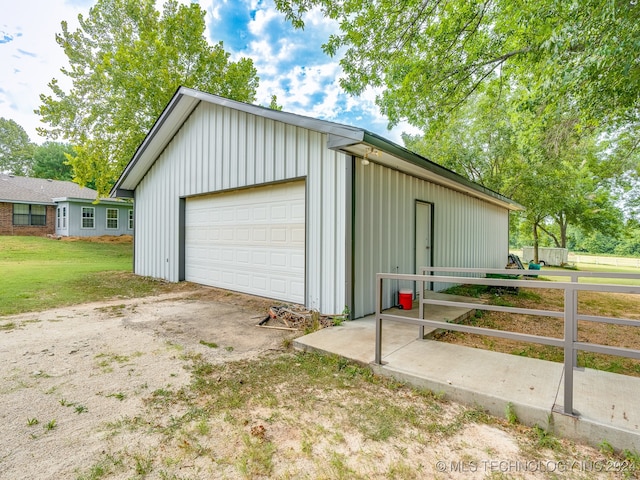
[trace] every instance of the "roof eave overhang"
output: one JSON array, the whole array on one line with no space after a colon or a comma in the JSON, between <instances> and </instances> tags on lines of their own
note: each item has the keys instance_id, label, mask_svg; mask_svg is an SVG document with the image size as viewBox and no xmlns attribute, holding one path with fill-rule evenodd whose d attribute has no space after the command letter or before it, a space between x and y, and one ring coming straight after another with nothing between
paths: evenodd
<instances>
[{"instance_id":1,"label":"roof eave overhang","mask_svg":"<svg viewBox=\"0 0 640 480\"><path fill-rule=\"evenodd\" d=\"M525 210L523 206L506 197L483 186L473 182L458 174L424 158L410 151L375 134L364 131L363 142L355 142L334 147L361 158L369 151L376 149L379 155L369 155L369 161L443 186L513 211Z\"/></svg>"},{"instance_id":2,"label":"roof eave overhang","mask_svg":"<svg viewBox=\"0 0 640 480\"><path fill-rule=\"evenodd\" d=\"M185 95L181 88L176 93L155 123L114 185L110 192L110 197L115 197L118 190L134 190L155 161L189 116L201 101L197 98Z\"/></svg>"},{"instance_id":3,"label":"roof eave overhang","mask_svg":"<svg viewBox=\"0 0 640 480\"><path fill-rule=\"evenodd\" d=\"M0 203L26 204L36 205L55 206L55 203L51 202L42 201L34 200L24 200L8 199L4 199L0 198Z\"/></svg>"},{"instance_id":4,"label":"roof eave overhang","mask_svg":"<svg viewBox=\"0 0 640 480\"><path fill-rule=\"evenodd\" d=\"M110 192L110 197L132 198L136 188L145 175L185 122L201 102L206 102L326 134L328 148L362 157L368 148L374 148L382 154L369 160L380 164L447 187L511 210L521 210L525 208L512 200L471 181L396 144L363 129L244 103L180 86L143 141Z\"/></svg>"},{"instance_id":5,"label":"roof eave overhang","mask_svg":"<svg viewBox=\"0 0 640 480\"><path fill-rule=\"evenodd\" d=\"M57 197L52 200L57 203L63 202L78 203L88 203L92 204L97 203L101 203L113 205L117 205L124 206L128 203L117 199L104 198L94 199L78 197Z\"/></svg>"}]
</instances>

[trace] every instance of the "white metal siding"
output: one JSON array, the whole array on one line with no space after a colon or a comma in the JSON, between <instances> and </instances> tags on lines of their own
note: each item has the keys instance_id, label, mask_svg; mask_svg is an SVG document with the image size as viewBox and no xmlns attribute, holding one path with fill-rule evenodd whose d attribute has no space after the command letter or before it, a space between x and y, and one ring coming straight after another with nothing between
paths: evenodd
<instances>
[{"instance_id":1,"label":"white metal siding","mask_svg":"<svg viewBox=\"0 0 640 480\"><path fill-rule=\"evenodd\" d=\"M186 280L194 282L296 303L305 303L305 186L303 181L188 198L186 202Z\"/></svg>"},{"instance_id":2,"label":"white metal siding","mask_svg":"<svg viewBox=\"0 0 640 480\"><path fill-rule=\"evenodd\" d=\"M508 211L483 201L373 163L365 166L356 161L354 256L354 313L357 318L375 311L375 274L379 272L400 273L415 273L415 200L434 203L433 216L434 224L432 242L434 266L504 268L508 251ZM385 307L391 306L397 288L412 287L412 285L393 285L388 280L384 293Z\"/></svg>"},{"instance_id":3,"label":"white metal siding","mask_svg":"<svg viewBox=\"0 0 640 480\"><path fill-rule=\"evenodd\" d=\"M174 281L179 281L179 198L294 179L306 178L307 200L306 223L306 305L326 313L341 312L346 302L345 291L345 203L347 156L327 149L325 135L300 127L292 126L217 105L201 103L149 170L136 189L135 273Z\"/></svg>"}]
</instances>

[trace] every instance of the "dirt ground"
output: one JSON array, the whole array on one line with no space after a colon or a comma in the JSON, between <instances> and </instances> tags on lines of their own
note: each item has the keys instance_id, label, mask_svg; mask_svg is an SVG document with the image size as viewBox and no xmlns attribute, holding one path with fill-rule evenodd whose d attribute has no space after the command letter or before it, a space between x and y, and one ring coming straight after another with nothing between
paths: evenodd
<instances>
[{"instance_id":1,"label":"dirt ground","mask_svg":"<svg viewBox=\"0 0 640 480\"><path fill-rule=\"evenodd\" d=\"M207 299L211 294L204 289L135 300L95 303L3 318L1 324L16 326L0 332L0 363L2 370L0 381L0 423L3 427L0 445L0 479L52 479L75 478L73 472L105 449L105 439L101 426L125 416L134 416L143 408L142 399L157 389L180 386L188 383L190 378L183 352L200 353L209 362L221 362L254 357L271 349L281 349L283 341L292 332L254 327L266 310L257 308L263 301L240 305ZM213 348L199 342L211 344L215 341L220 348Z\"/></svg>"},{"instance_id":2,"label":"dirt ground","mask_svg":"<svg viewBox=\"0 0 640 480\"><path fill-rule=\"evenodd\" d=\"M152 437L142 429L115 435L113 426L123 419L144 418L145 398L164 389L176 389L191 382L187 356L200 353L203 359L214 364L242 359L255 359L270 352L283 350L284 341L296 334L290 331L255 327L266 311L269 301L202 288L140 299L87 304L37 313L0 318L0 420L2 427L0 447L0 479L77 479L106 452L157 448ZM351 445L356 436L346 431L345 457L359 455L363 466L396 455L406 464L427 465L424 478L487 478L486 470L451 472L449 463L443 467L437 460L448 454L464 460L491 452L515 456L519 450L517 439L508 431L488 425L471 423L460 434L444 440L433 449L413 447L402 449L396 445L377 446L374 455L366 444ZM243 478L237 471L227 471L221 475L175 476L169 478ZM85 476L81 478L165 478L145 475L141 467L138 475ZM283 430L281 438L272 438L275 445L287 444L292 432ZM598 455L595 450L581 447L581 455ZM545 474L538 472L522 478L545 478ZM452 403L450 413L461 409ZM344 478L329 473L325 478ZM294 478L315 478L310 474ZM310 423L321 421L310 417Z\"/></svg>"}]
</instances>

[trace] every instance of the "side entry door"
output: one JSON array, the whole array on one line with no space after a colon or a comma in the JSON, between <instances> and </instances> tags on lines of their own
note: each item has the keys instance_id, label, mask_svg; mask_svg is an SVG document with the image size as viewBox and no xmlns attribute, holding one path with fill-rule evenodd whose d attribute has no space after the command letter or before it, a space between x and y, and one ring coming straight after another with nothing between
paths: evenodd
<instances>
[{"instance_id":1,"label":"side entry door","mask_svg":"<svg viewBox=\"0 0 640 480\"><path fill-rule=\"evenodd\" d=\"M432 266L433 258L432 242L433 220L433 204L420 201L416 201L415 234L415 273L419 275L421 267L427 267ZM429 283L424 286L429 290L433 288L433 283Z\"/></svg>"}]
</instances>

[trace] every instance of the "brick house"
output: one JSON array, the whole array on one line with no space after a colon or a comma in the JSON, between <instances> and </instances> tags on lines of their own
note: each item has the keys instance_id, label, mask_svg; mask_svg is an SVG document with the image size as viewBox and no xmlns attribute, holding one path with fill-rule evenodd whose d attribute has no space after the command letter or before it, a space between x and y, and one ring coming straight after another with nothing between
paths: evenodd
<instances>
[{"instance_id":1,"label":"brick house","mask_svg":"<svg viewBox=\"0 0 640 480\"><path fill-rule=\"evenodd\" d=\"M120 235L133 233L133 207L130 203L106 199L96 203L97 192L92 189L80 186L72 182L0 174L0 235L43 236L50 234L70 236Z\"/></svg>"}]
</instances>

